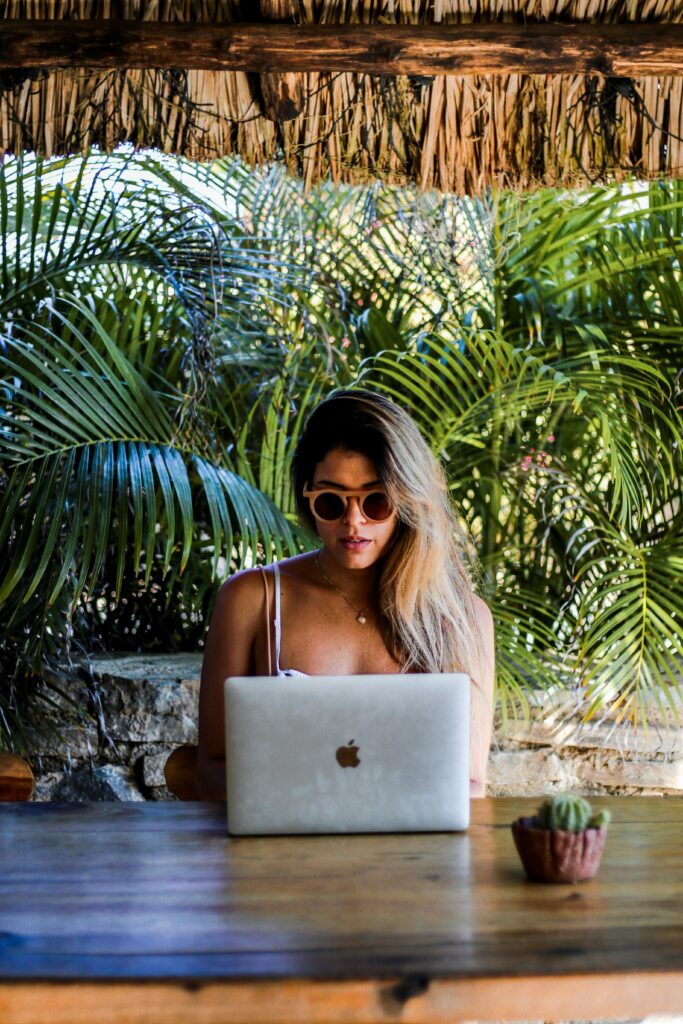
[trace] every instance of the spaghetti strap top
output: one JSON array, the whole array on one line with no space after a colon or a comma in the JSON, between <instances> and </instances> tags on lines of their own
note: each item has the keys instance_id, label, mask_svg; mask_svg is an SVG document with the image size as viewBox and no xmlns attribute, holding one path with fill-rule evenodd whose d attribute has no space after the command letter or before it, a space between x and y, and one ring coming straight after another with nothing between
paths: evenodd
<instances>
[{"instance_id":1,"label":"spaghetti strap top","mask_svg":"<svg viewBox=\"0 0 683 1024\"><path fill-rule=\"evenodd\" d=\"M280 573L278 562L273 562L273 570L275 582L275 615L274 622L275 644L275 674L278 676L285 676L287 677L298 676L302 677L308 674L295 669L280 669L280 662L281 632L281 596Z\"/></svg>"}]
</instances>

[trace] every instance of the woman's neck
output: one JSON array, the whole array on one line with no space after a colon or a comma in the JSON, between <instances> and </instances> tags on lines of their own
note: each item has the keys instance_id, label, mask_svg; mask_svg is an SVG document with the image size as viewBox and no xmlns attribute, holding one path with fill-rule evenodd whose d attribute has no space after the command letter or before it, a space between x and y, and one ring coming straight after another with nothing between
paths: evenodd
<instances>
[{"instance_id":1,"label":"woman's neck","mask_svg":"<svg viewBox=\"0 0 683 1024\"><path fill-rule=\"evenodd\" d=\"M319 566L334 584L351 600L360 606L365 606L371 603L374 595L377 576L377 568L375 564L357 569L351 569L341 565L332 558L323 547L317 554Z\"/></svg>"}]
</instances>

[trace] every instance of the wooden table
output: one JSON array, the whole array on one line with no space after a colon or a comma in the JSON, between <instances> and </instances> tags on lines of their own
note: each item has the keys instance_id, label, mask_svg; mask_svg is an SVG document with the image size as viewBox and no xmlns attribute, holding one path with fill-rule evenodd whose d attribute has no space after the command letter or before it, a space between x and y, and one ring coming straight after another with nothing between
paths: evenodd
<instances>
[{"instance_id":1,"label":"wooden table","mask_svg":"<svg viewBox=\"0 0 683 1024\"><path fill-rule=\"evenodd\" d=\"M552 886L526 882L513 844L508 822L534 808L538 801L504 799L473 801L473 822L468 834L398 834L378 836L227 838L222 803L0 804L0 1021L4 1024L104 1022L111 1024L243 1024L413 1022L507 1019L546 1020L683 1012L683 800L627 797L593 800L594 807L610 807L613 818L598 878L575 886Z\"/></svg>"}]
</instances>

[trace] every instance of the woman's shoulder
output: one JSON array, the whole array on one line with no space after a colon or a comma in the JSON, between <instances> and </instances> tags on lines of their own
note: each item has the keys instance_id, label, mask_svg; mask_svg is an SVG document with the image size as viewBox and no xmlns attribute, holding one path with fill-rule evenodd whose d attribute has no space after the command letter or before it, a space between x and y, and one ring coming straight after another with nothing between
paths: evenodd
<instances>
[{"instance_id":1,"label":"woman's shoulder","mask_svg":"<svg viewBox=\"0 0 683 1024\"><path fill-rule=\"evenodd\" d=\"M241 570L233 574L221 584L217 599L223 605L261 600L265 592L263 577L264 570L268 579L268 586L272 587L275 574L275 567L272 564ZM312 555L307 553L280 560L277 564L280 573L289 577L308 578L310 570Z\"/></svg>"},{"instance_id":2,"label":"woman's shoulder","mask_svg":"<svg viewBox=\"0 0 683 1024\"><path fill-rule=\"evenodd\" d=\"M280 560L276 563L280 576L290 580L308 583L317 580L315 558L315 552L304 552L304 553ZM275 571L274 564L263 566L270 580L274 577Z\"/></svg>"},{"instance_id":3,"label":"woman's shoulder","mask_svg":"<svg viewBox=\"0 0 683 1024\"><path fill-rule=\"evenodd\" d=\"M263 591L263 585L260 567L239 570L224 580L219 589L219 596L223 595L229 598L245 596L251 592L255 592L258 586Z\"/></svg>"},{"instance_id":4,"label":"woman's shoulder","mask_svg":"<svg viewBox=\"0 0 683 1024\"><path fill-rule=\"evenodd\" d=\"M263 614L265 592L261 573L258 568L240 570L227 578L221 585L216 596L213 617L235 627L243 629L255 624L259 614Z\"/></svg>"},{"instance_id":5,"label":"woman's shoulder","mask_svg":"<svg viewBox=\"0 0 683 1024\"><path fill-rule=\"evenodd\" d=\"M317 552L313 551L308 551L291 557L280 560L278 564L281 572L287 575L306 578L315 566L315 559Z\"/></svg>"}]
</instances>

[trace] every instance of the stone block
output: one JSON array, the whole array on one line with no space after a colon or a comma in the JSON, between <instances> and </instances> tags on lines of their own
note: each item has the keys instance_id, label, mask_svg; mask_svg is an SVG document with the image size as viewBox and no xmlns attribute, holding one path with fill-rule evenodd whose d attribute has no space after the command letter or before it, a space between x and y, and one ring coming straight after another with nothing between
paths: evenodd
<instances>
[{"instance_id":1,"label":"stone block","mask_svg":"<svg viewBox=\"0 0 683 1024\"><path fill-rule=\"evenodd\" d=\"M501 748L519 744L535 746L573 747L584 750L590 749L611 750L624 755L639 754L650 756L662 755L672 757L683 754L683 741L680 731L659 727L650 727L646 733L640 728L636 733L631 726L617 725L613 723L583 723L576 718L562 719L552 715L548 720L532 719L527 722L512 722L504 732L501 726L496 731L496 740Z\"/></svg>"},{"instance_id":2,"label":"stone block","mask_svg":"<svg viewBox=\"0 0 683 1024\"><path fill-rule=\"evenodd\" d=\"M549 748L536 750L521 749L516 751L508 750L492 751L489 759L487 789L487 796L540 796L553 792L565 792L575 787L577 781L572 769L572 765L563 760L556 752Z\"/></svg>"},{"instance_id":3,"label":"stone block","mask_svg":"<svg viewBox=\"0 0 683 1024\"><path fill-rule=\"evenodd\" d=\"M142 778L145 786L152 787L165 787L166 785L164 770L167 759L173 748L170 748L162 753L145 755L142 760Z\"/></svg>"},{"instance_id":4,"label":"stone block","mask_svg":"<svg viewBox=\"0 0 683 1024\"><path fill-rule=\"evenodd\" d=\"M174 745L197 742L197 728L199 685L202 654L183 654L168 656L152 656L130 655L93 659L93 671L99 693L106 731L114 741L150 743L154 741Z\"/></svg>"},{"instance_id":5,"label":"stone block","mask_svg":"<svg viewBox=\"0 0 683 1024\"><path fill-rule=\"evenodd\" d=\"M36 777L36 782L32 801L47 802L59 799L55 794L61 785L65 772L57 771L48 772Z\"/></svg>"},{"instance_id":6,"label":"stone block","mask_svg":"<svg viewBox=\"0 0 683 1024\"><path fill-rule=\"evenodd\" d=\"M48 757L58 757L67 764L71 760L77 762L86 760L98 751L98 734L96 725L93 721L83 725L74 724L65 719L60 719L56 711L54 720L54 728L47 734L39 734L29 730L29 741L34 751Z\"/></svg>"},{"instance_id":7,"label":"stone block","mask_svg":"<svg viewBox=\"0 0 683 1024\"><path fill-rule=\"evenodd\" d=\"M57 801L76 802L105 801L143 801L144 798L136 784L132 769L111 765L96 766L91 772L89 766L70 773L66 773L54 791L52 799Z\"/></svg>"},{"instance_id":8,"label":"stone block","mask_svg":"<svg viewBox=\"0 0 683 1024\"><path fill-rule=\"evenodd\" d=\"M617 723L615 712L604 711L587 722L581 720L587 709L575 694L562 691L551 693L538 691L532 694L528 720L510 720L504 730L501 714L496 715L495 734L499 746L504 749L511 745L547 746L569 748L613 750L626 756L639 754L670 757L683 756L683 734L669 715L656 707L649 708L647 729L640 724L636 730L630 723ZM678 710L683 722L683 705Z\"/></svg>"},{"instance_id":9,"label":"stone block","mask_svg":"<svg viewBox=\"0 0 683 1024\"><path fill-rule=\"evenodd\" d=\"M164 785L160 786L150 787L145 794L147 800L154 801L164 801L168 800L177 801L180 799Z\"/></svg>"},{"instance_id":10,"label":"stone block","mask_svg":"<svg viewBox=\"0 0 683 1024\"><path fill-rule=\"evenodd\" d=\"M683 793L683 758L672 760L633 759L629 760L608 751L590 751L585 757L577 759L576 770L577 777L582 784L604 787L613 792L625 790L632 791L662 791Z\"/></svg>"}]
</instances>

